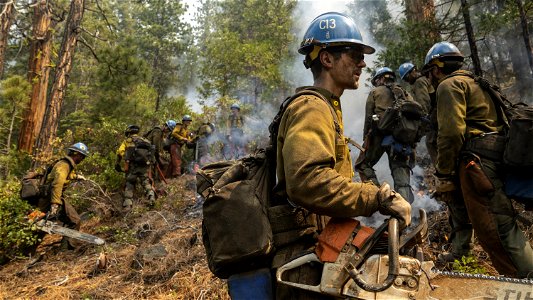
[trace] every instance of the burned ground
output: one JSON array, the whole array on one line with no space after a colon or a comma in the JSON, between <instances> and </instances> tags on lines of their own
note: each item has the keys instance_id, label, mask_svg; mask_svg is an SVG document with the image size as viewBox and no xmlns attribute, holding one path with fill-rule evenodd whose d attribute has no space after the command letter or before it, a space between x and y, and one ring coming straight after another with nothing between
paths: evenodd
<instances>
[{"instance_id":1,"label":"burned ground","mask_svg":"<svg viewBox=\"0 0 533 300\"><path fill-rule=\"evenodd\" d=\"M201 239L201 208L192 189L194 177L189 175L173 180L167 188L168 195L158 199L155 208L149 208L138 202L133 211L126 215L119 212L120 204L119 194L103 197L96 191L89 195L93 199L83 215L82 231L94 234L107 240L106 246L82 245L78 250L59 251L60 236L48 235L38 250L44 254L39 261L28 267L32 259L28 258L18 258L0 268L0 299L229 299L225 282L213 276L208 269L204 250ZM426 260L436 260L437 255L448 249L450 232L445 211L439 211L428 214L429 232L429 242L423 246ZM473 254L477 260L479 269L483 267L488 274L497 274L491 265L487 254L477 245ZM530 222L533 218L531 213L523 213L523 206L517 205L517 209L523 217L521 225L531 241L533 237L533 228ZM99 270L96 263L102 251L106 253L107 267ZM446 266L436 262L438 268L452 270L452 264Z\"/></svg>"}]
</instances>

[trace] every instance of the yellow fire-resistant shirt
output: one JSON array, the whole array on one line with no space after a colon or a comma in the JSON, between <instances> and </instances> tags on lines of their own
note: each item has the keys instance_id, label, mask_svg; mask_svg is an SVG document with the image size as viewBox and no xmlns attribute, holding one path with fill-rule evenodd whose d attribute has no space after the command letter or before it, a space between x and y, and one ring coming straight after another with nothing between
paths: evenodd
<instances>
[{"instance_id":1,"label":"yellow fire-resistant shirt","mask_svg":"<svg viewBox=\"0 0 533 300\"><path fill-rule=\"evenodd\" d=\"M182 145L188 142L190 142L189 136L189 132L187 128L182 124L178 123L174 129L171 134L171 137L178 141L179 144Z\"/></svg>"},{"instance_id":2,"label":"yellow fire-resistant shirt","mask_svg":"<svg viewBox=\"0 0 533 300\"><path fill-rule=\"evenodd\" d=\"M133 138L136 137L140 137L136 134L133 134L123 141L119 147L116 152L116 155L120 157L120 158L124 158L127 148L134 147L135 147L135 143L133 142Z\"/></svg>"},{"instance_id":3,"label":"yellow fire-resistant shirt","mask_svg":"<svg viewBox=\"0 0 533 300\"><path fill-rule=\"evenodd\" d=\"M277 141L277 166L278 188L285 191L290 201L316 214L334 217L368 216L374 213L378 207L377 194L379 188L370 183L358 183L352 182L353 172L349 150L344 138L342 130L342 118L338 118L341 128L341 137L336 132L333 115L329 106L333 107L337 114L341 116L340 99L326 90L313 87L303 87L317 91L323 95L329 100L330 104L314 95L303 95L294 100L288 107L281 120Z\"/></svg>"},{"instance_id":4,"label":"yellow fire-resistant shirt","mask_svg":"<svg viewBox=\"0 0 533 300\"><path fill-rule=\"evenodd\" d=\"M436 90L437 98L438 135L437 142L438 152L436 168L439 173L445 175L451 175L455 168L459 153L465 141L484 132L486 133L496 131L501 132L503 129L502 122L498 120L497 110L489 94L480 87L472 78L467 75L470 72L463 70L458 70L441 80Z\"/></svg>"},{"instance_id":5,"label":"yellow fire-resistant shirt","mask_svg":"<svg viewBox=\"0 0 533 300\"><path fill-rule=\"evenodd\" d=\"M71 180L74 180L77 176L74 169L75 169L76 165L70 156L65 156L54 165L49 175L48 175L46 183L51 185L51 204L63 205L63 202L61 198L64 190L66 189Z\"/></svg>"}]
</instances>

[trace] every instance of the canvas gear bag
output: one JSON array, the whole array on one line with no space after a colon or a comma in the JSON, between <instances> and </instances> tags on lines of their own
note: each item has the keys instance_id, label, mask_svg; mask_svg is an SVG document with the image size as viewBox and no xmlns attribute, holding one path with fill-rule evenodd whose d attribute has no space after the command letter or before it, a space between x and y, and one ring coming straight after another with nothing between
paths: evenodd
<instances>
[{"instance_id":1,"label":"canvas gear bag","mask_svg":"<svg viewBox=\"0 0 533 300\"><path fill-rule=\"evenodd\" d=\"M394 97L394 104L386 110L378 122L377 127L379 131L386 135L392 135L395 140L405 145L413 145L419 141L423 133L422 127L423 107L409 96L399 85L394 84L390 86L386 85L391 91Z\"/></svg>"},{"instance_id":2,"label":"canvas gear bag","mask_svg":"<svg viewBox=\"0 0 533 300\"><path fill-rule=\"evenodd\" d=\"M486 79L471 74L470 76L486 91L488 92L495 105L501 109L497 111L505 124L506 130L505 129L506 144L503 153L503 161L508 168L525 170L533 167L533 107L530 106L523 102L513 103L506 98L501 92L498 86L490 84Z\"/></svg>"},{"instance_id":3,"label":"canvas gear bag","mask_svg":"<svg viewBox=\"0 0 533 300\"><path fill-rule=\"evenodd\" d=\"M72 171L73 167L69 160L63 158L56 161L45 169L44 172L34 171L28 171L26 175L22 179L21 183L20 198L27 201L30 205L37 206L40 198L48 197L50 190L50 185L46 183L48 176L51 172L56 163L57 163L61 160L66 160L70 166L69 173Z\"/></svg>"},{"instance_id":4,"label":"canvas gear bag","mask_svg":"<svg viewBox=\"0 0 533 300\"><path fill-rule=\"evenodd\" d=\"M132 141L135 147L129 147L126 149L125 160L133 162L137 165L151 165L154 161L154 148L149 141L144 138L140 137L132 137Z\"/></svg>"},{"instance_id":5,"label":"canvas gear bag","mask_svg":"<svg viewBox=\"0 0 533 300\"><path fill-rule=\"evenodd\" d=\"M312 94L326 101L322 95L310 90L303 90L283 102L278 113L269 126L270 135L270 146L246 157L237 160L223 161L206 165L197 172L197 192L205 198L203 206L202 236L209 267L212 273L219 278L226 279L232 275L270 266L275 249L274 239L277 231L288 229L278 221L271 219L275 216L286 221L292 218L284 213L280 213L276 210L285 205L279 205L271 207L272 193L276 179L276 163L277 133L282 116L289 104L300 95ZM340 131L340 126L332 109L334 117L336 130Z\"/></svg>"}]
</instances>

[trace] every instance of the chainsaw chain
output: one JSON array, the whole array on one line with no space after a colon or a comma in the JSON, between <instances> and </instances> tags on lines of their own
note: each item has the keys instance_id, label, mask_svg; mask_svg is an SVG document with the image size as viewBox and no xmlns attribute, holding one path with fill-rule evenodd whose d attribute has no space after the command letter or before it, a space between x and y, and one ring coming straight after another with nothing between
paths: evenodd
<instances>
[{"instance_id":1,"label":"chainsaw chain","mask_svg":"<svg viewBox=\"0 0 533 300\"><path fill-rule=\"evenodd\" d=\"M446 276L460 278L468 278L483 279L497 281L502 282L513 283L526 284L533 285L533 280L527 279L522 279L512 278L500 276L495 276L480 274L474 274L455 272L448 271L432 270L433 273Z\"/></svg>"}]
</instances>

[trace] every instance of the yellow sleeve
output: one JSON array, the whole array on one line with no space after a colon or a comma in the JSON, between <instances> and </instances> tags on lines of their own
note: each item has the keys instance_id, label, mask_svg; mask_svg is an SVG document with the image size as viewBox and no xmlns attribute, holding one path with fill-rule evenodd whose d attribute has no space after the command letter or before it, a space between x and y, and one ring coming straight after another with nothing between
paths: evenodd
<instances>
[{"instance_id":1,"label":"yellow sleeve","mask_svg":"<svg viewBox=\"0 0 533 300\"><path fill-rule=\"evenodd\" d=\"M413 87L414 100L421 105L424 109L425 110L425 114L429 114L431 104L430 93L431 90L429 81L422 79L417 79L414 84Z\"/></svg>"},{"instance_id":2,"label":"yellow sleeve","mask_svg":"<svg viewBox=\"0 0 533 300\"><path fill-rule=\"evenodd\" d=\"M126 141L123 141L119 147L116 152L117 156L120 156L118 157L123 158L125 154L126 150Z\"/></svg>"},{"instance_id":3,"label":"yellow sleeve","mask_svg":"<svg viewBox=\"0 0 533 300\"><path fill-rule=\"evenodd\" d=\"M56 204L63 205L63 202L61 198L64 189L66 184L68 184L69 176L69 171L70 167L68 162L62 161L58 161L53 168L50 175L51 175L53 179L51 183L51 203Z\"/></svg>"},{"instance_id":4,"label":"yellow sleeve","mask_svg":"<svg viewBox=\"0 0 533 300\"><path fill-rule=\"evenodd\" d=\"M179 125L175 127L171 134L172 137L178 141L183 143L188 141L187 133L187 129L184 129L181 125L180 127Z\"/></svg>"},{"instance_id":5,"label":"yellow sleeve","mask_svg":"<svg viewBox=\"0 0 533 300\"><path fill-rule=\"evenodd\" d=\"M334 217L368 216L374 213L378 207L377 195L378 189L375 185L367 183L354 183L350 178L343 176L334 169L336 162L335 147L336 133L334 127L333 117L325 102L317 98L290 105L283 118L281 126L283 142L282 148L283 170L285 178L286 191L290 200L314 213Z\"/></svg>"},{"instance_id":6,"label":"yellow sleeve","mask_svg":"<svg viewBox=\"0 0 533 300\"><path fill-rule=\"evenodd\" d=\"M437 109L438 131L437 144L438 152L436 168L440 174L451 175L454 170L459 153L464 143L466 130L466 109L467 105L466 100L466 83L456 77L452 77L441 82L437 89Z\"/></svg>"}]
</instances>

